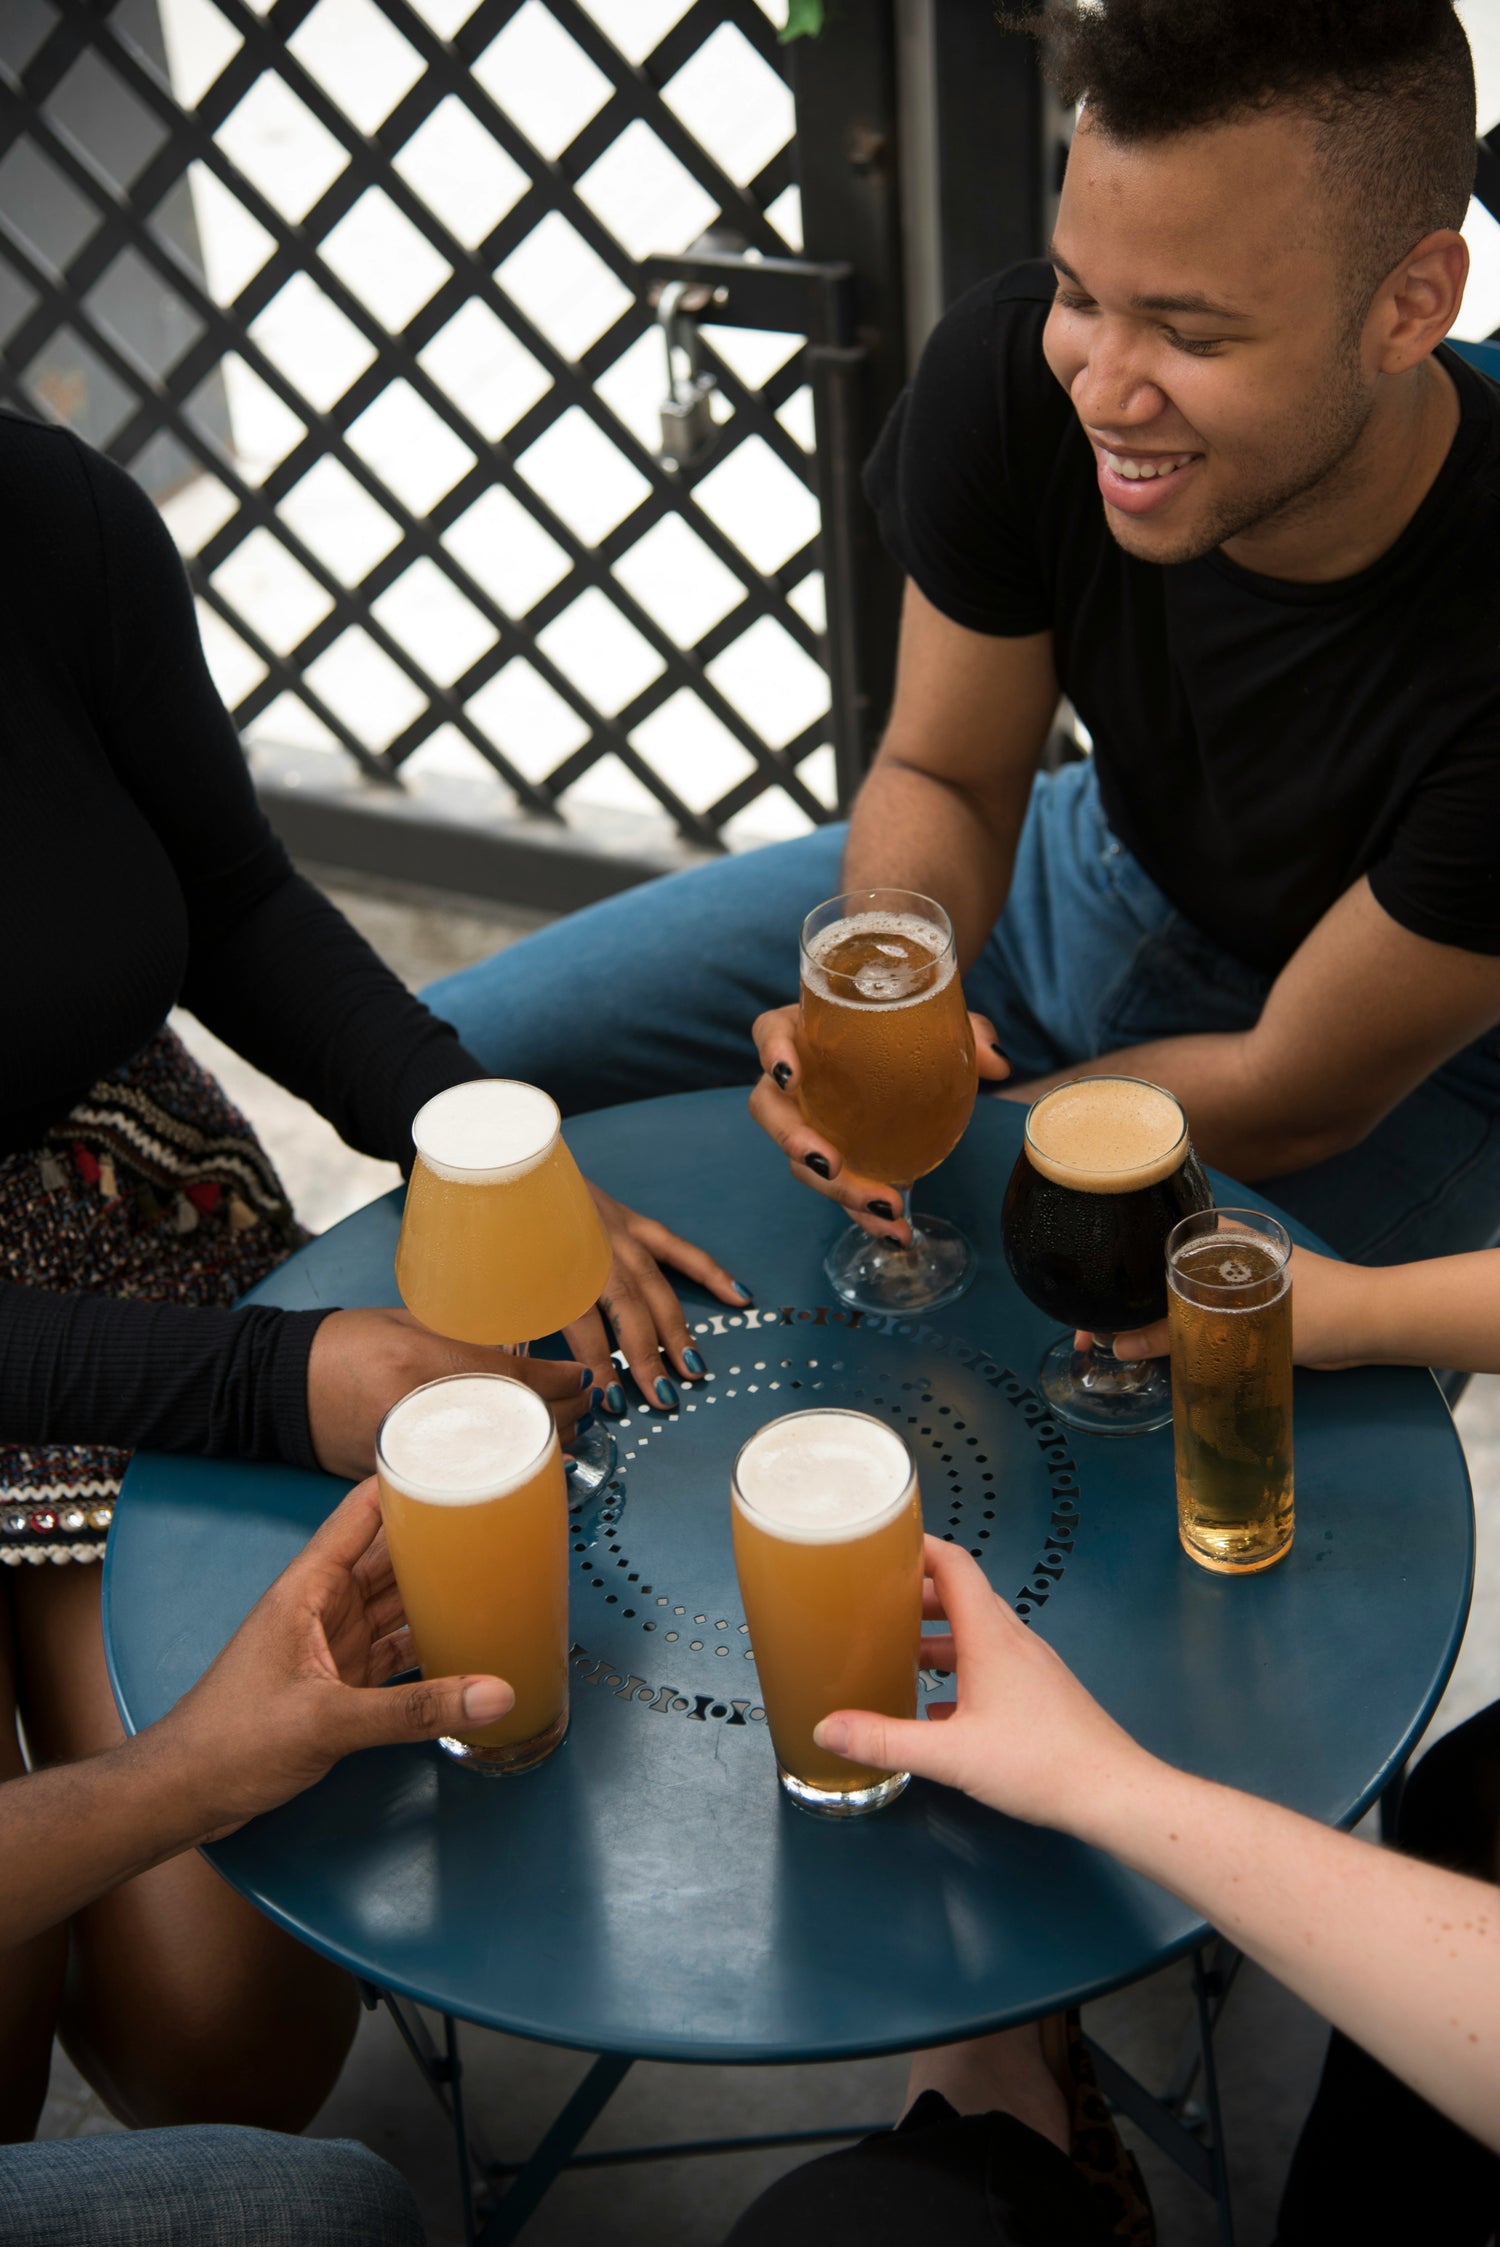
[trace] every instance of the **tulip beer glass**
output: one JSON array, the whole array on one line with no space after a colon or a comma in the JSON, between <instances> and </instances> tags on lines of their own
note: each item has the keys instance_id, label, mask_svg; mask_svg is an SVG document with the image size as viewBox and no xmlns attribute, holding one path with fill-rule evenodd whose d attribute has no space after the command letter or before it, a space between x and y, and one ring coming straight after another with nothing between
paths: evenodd
<instances>
[{"instance_id":1,"label":"tulip beer glass","mask_svg":"<svg viewBox=\"0 0 1500 2247\"><path fill-rule=\"evenodd\" d=\"M851 1226L831 1248L824 1269L842 1301L875 1312L929 1309L954 1299L970 1284L975 1268L974 1250L963 1234L944 1220L911 1213L911 1187L952 1153L969 1122L977 1090L975 1048L948 916L933 900L904 890L876 889L832 898L808 916L801 932L800 1104L807 1122L834 1143L848 1168L897 1187L914 1237L905 1249Z\"/></svg>"},{"instance_id":2,"label":"tulip beer glass","mask_svg":"<svg viewBox=\"0 0 1500 2247\"><path fill-rule=\"evenodd\" d=\"M556 1428L546 1404L524 1384L498 1375L458 1375L426 1384L409 1393L387 1412L377 1437L377 1467L386 1537L418 1659L426 1675L495 1674L510 1682L517 1698L509 1715L462 1738L443 1738L442 1748L473 1770L507 1776L533 1768L561 1742L568 1725L568 1511Z\"/></svg>"},{"instance_id":3,"label":"tulip beer glass","mask_svg":"<svg viewBox=\"0 0 1500 2247\"><path fill-rule=\"evenodd\" d=\"M781 1784L794 1804L823 1815L846 1818L883 1807L906 1788L910 1775L863 1768L818 1747L811 1736L818 1721L840 1707L868 1708L897 1718L914 1718L922 1620L923 1536L917 1474L904 1442L883 1422L857 1412L821 1408L776 1418L749 1440L738 1453L732 1477L732 1529L737 1571Z\"/></svg>"},{"instance_id":4,"label":"tulip beer glass","mask_svg":"<svg viewBox=\"0 0 1500 2247\"><path fill-rule=\"evenodd\" d=\"M1114 1335L1161 1319L1166 1309L1165 1240L1178 1219L1211 1206L1211 1191L1191 1148L1183 1110L1170 1092L1123 1075L1077 1079L1048 1092L1032 1106L1002 1208L1002 1238L1007 1262L1018 1287L1041 1311L1094 1337L1092 1348L1078 1352L1071 1331L1048 1349L1037 1385L1056 1417L1071 1426L1104 1433L1140 1432L1168 1425L1172 1412L1170 1385L1157 1360L1126 1362L1113 1357Z\"/></svg>"},{"instance_id":5,"label":"tulip beer glass","mask_svg":"<svg viewBox=\"0 0 1500 2247\"><path fill-rule=\"evenodd\" d=\"M571 1323L597 1300L610 1266L611 1252L594 1202L561 1135L559 1109L545 1092L516 1080L479 1080L451 1087L421 1107L412 1125L416 1154L395 1261L396 1284L409 1311L432 1331L455 1340L510 1348L522 1355L531 1341ZM578 1493L596 1488L614 1467L614 1443L605 1431L594 1428L576 1439L572 1448Z\"/></svg>"},{"instance_id":6,"label":"tulip beer glass","mask_svg":"<svg viewBox=\"0 0 1500 2247\"><path fill-rule=\"evenodd\" d=\"M1255 1211L1224 1209L1189 1217L1173 1227L1167 1250L1179 1531L1184 1550L1203 1566L1226 1574L1246 1574L1267 1568L1289 1551L1293 1539L1292 1308L1289 1235L1279 1222Z\"/></svg>"}]
</instances>

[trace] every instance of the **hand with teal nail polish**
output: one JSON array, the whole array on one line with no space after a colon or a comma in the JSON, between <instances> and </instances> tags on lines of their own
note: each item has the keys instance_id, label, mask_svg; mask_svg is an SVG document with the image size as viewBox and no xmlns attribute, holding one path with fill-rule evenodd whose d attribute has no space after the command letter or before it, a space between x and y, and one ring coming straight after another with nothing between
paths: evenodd
<instances>
[{"instance_id":1,"label":"hand with teal nail polish","mask_svg":"<svg viewBox=\"0 0 1500 2247\"><path fill-rule=\"evenodd\" d=\"M670 1378L662 1377L657 1379L654 1385L654 1393L659 1404L666 1410L676 1410L681 1402L677 1386Z\"/></svg>"},{"instance_id":2,"label":"hand with teal nail polish","mask_svg":"<svg viewBox=\"0 0 1500 2247\"><path fill-rule=\"evenodd\" d=\"M618 1350L642 1398L664 1409L676 1409L679 1397L673 1372L700 1377L707 1369L699 1354L691 1351L692 1337L677 1296L663 1267L670 1266L685 1274L723 1304L739 1309L750 1295L705 1251L589 1184L614 1258L596 1306L564 1331L568 1347L581 1364L605 1368ZM627 1391L613 1379L605 1390L605 1409L618 1417L628 1410Z\"/></svg>"},{"instance_id":3,"label":"hand with teal nail polish","mask_svg":"<svg viewBox=\"0 0 1500 2247\"><path fill-rule=\"evenodd\" d=\"M695 1347L688 1347L682 1351L682 1365L689 1374L701 1377L707 1373L707 1364L700 1352Z\"/></svg>"}]
</instances>

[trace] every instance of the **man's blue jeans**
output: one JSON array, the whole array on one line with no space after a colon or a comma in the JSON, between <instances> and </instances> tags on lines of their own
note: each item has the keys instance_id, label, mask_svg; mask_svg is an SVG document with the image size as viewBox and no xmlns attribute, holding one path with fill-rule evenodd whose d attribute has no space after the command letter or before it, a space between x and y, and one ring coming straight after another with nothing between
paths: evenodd
<instances>
[{"instance_id":1,"label":"man's blue jeans","mask_svg":"<svg viewBox=\"0 0 1500 2247\"><path fill-rule=\"evenodd\" d=\"M758 1012L797 996L799 922L814 905L838 891L845 830L840 825L646 885L566 918L423 994L490 1070L546 1086L567 1113L669 1092L752 1081L756 1068L748 1028ZM1036 780L1006 909L965 982L971 1006L991 1017L1018 1082L1136 1043L1194 1032L1243 1030L1257 1021L1270 981L1227 955L1186 922L1105 825L1091 762ZM1486 1245L1500 1228L1500 1040L1493 1033L1438 1070L1355 1148L1312 1168L1266 1182L1265 1192L1349 1257L1381 1264Z\"/></svg>"},{"instance_id":2,"label":"man's blue jeans","mask_svg":"<svg viewBox=\"0 0 1500 2247\"><path fill-rule=\"evenodd\" d=\"M0 2146L0 2241L7 2247L425 2247L426 2234L409 2185L388 2165L357 2142L311 2140L233 2126L201 2126Z\"/></svg>"}]
</instances>

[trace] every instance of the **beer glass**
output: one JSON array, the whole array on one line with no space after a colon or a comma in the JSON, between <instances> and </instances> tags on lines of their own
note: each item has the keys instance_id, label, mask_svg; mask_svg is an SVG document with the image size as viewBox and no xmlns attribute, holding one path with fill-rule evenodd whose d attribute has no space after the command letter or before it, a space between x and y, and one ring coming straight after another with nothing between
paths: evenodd
<instances>
[{"instance_id":1,"label":"beer glass","mask_svg":"<svg viewBox=\"0 0 1500 2247\"><path fill-rule=\"evenodd\" d=\"M502 1777L530 1769L557 1748L568 1725L568 1515L560 1451L551 1412L534 1391L506 1376L455 1375L415 1388L385 1415L377 1436L377 1468L386 1538L418 1659L426 1676L498 1674L512 1685L516 1698L510 1714L462 1738L442 1738L442 1749L473 1770Z\"/></svg>"},{"instance_id":2,"label":"beer glass","mask_svg":"<svg viewBox=\"0 0 1500 2247\"><path fill-rule=\"evenodd\" d=\"M851 1225L830 1250L824 1270L842 1301L874 1313L923 1310L951 1301L970 1285L977 1263L967 1238L946 1220L911 1214L911 1188L950 1154L968 1125L977 1090L975 1049L948 916L932 899L902 889L875 889L831 898L808 915L801 932L800 1106L807 1121L837 1147L848 1168L895 1186L914 1237L904 1248Z\"/></svg>"},{"instance_id":3,"label":"beer glass","mask_svg":"<svg viewBox=\"0 0 1500 2247\"><path fill-rule=\"evenodd\" d=\"M1172 1228L1167 1253L1179 1533L1183 1548L1202 1566L1225 1574L1247 1574L1267 1568L1289 1551L1294 1535L1292 1304L1289 1235L1276 1219L1250 1210L1222 1209L1188 1217Z\"/></svg>"},{"instance_id":4,"label":"beer glass","mask_svg":"<svg viewBox=\"0 0 1500 2247\"><path fill-rule=\"evenodd\" d=\"M485 1079L453 1086L421 1107L412 1125L416 1153L395 1260L396 1283L406 1307L431 1331L459 1341L496 1346L524 1355L531 1341L569 1324L598 1300L612 1257L594 1202L561 1135L559 1109L545 1092L515 1080ZM571 1451L577 1493L594 1490L614 1469L616 1448L606 1430L593 1427L575 1438Z\"/></svg>"},{"instance_id":5,"label":"beer glass","mask_svg":"<svg viewBox=\"0 0 1500 2247\"><path fill-rule=\"evenodd\" d=\"M1074 1079L1042 1096L1028 1112L1023 1147L1009 1180L1002 1212L1002 1241L1012 1277L1031 1302L1071 1330L1046 1351L1037 1384L1054 1415L1069 1426L1099 1433L1135 1433L1163 1427L1172 1419L1171 1386L1159 1361L1123 1362L1112 1355L1114 1335L1159 1320L1166 1310L1165 1244L1174 1223L1212 1205L1209 1185L1192 1151L1185 1117L1173 1094L1146 1082L1121 1075ZM1094 1339L1088 1350L1075 1349L1074 1330L1087 1330Z\"/></svg>"},{"instance_id":6,"label":"beer glass","mask_svg":"<svg viewBox=\"0 0 1500 2247\"><path fill-rule=\"evenodd\" d=\"M906 1788L910 1775L863 1768L818 1747L811 1736L818 1721L838 1708L866 1708L907 1720L915 1716L922 1613L923 1535L917 1475L907 1447L889 1426L873 1417L841 1409L814 1409L780 1417L764 1426L738 1453L732 1476L732 1527L737 1572L781 1784L794 1804L821 1815L846 1818L882 1808Z\"/></svg>"}]
</instances>

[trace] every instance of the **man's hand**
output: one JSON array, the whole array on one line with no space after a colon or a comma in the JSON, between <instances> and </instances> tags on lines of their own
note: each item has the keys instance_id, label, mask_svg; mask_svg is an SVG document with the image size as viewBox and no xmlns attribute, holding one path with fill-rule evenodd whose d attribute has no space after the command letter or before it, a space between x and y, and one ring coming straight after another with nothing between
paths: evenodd
<instances>
[{"instance_id":1,"label":"man's hand","mask_svg":"<svg viewBox=\"0 0 1500 2247\"><path fill-rule=\"evenodd\" d=\"M565 1444L590 1402L584 1364L527 1357L443 1338L430 1332L405 1310L393 1307L335 1311L322 1321L313 1339L306 1376L309 1428L317 1461L325 1471L348 1479L369 1473L374 1466L376 1433L386 1412L404 1395L425 1382L462 1373L505 1374L528 1384L549 1404Z\"/></svg>"},{"instance_id":2,"label":"man's hand","mask_svg":"<svg viewBox=\"0 0 1500 2247\"><path fill-rule=\"evenodd\" d=\"M1056 1654L995 1595L977 1564L961 1549L929 1535L925 1541L924 1617L950 1624L950 1634L922 1637L923 1664L957 1672L957 1701L928 1707L928 1721L903 1721L866 1711L833 1711L814 1730L818 1745L861 1765L913 1772L951 1786L1019 1819L1068 1831L1109 1784L1151 1760L1097 1703Z\"/></svg>"},{"instance_id":3,"label":"man's hand","mask_svg":"<svg viewBox=\"0 0 1500 2247\"><path fill-rule=\"evenodd\" d=\"M666 1264L692 1278L723 1303L741 1310L752 1297L710 1254L656 1221L640 1214L588 1181L613 1252L613 1261L597 1306L565 1330L565 1339L577 1358L596 1369L596 1378L604 1387L604 1409L614 1414L625 1410L625 1399L610 1370L611 1351L617 1343L641 1392L654 1409L676 1409L678 1398L672 1368L690 1381L701 1378L708 1368L693 1341L678 1297L661 1267Z\"/></svg>"},{"instance_id":4,"label":"man's hand","mask_svg":"<svg viewBox=\"0 0 1500 2247\"><path fill-rule=\"evenodd\" d=\"M752 1030L763 1073L750 1095L750 1115L786 1153L793 1178L844 1208L857 1223L874 1236L909 1243L910 1227L900 1218L901 1192L893 1183L865 1178L844 1168L840 1151L806 1122L796 1095L803 1069L798 1041L800 1007L789 1005L759 1015ZM1010 1075L1010 1065L999 1049L994 1026L986 1017L970 1012L980 1081L1000 1082Z\"/></svg>"},{"instance_id":5,"label":"man's hand","mask_svg":"<svg viewBox=\"0 0 1500 2247\"><path fill-rule=\"evenodd\" d=\"M384 1690L384 1681L413 1664L413 1653L381 1526L376 1484L370 1479L351 1492L259 1601L204 1675L163 1720L133 1744L140 1753L167 1759L188 1800L202 1805L202 1839L216 1838L314 1784L341 1756L360 1748L463 1734L500 1719L515 1703L510 1684L490 1676L447 1677Z\"/></svg>"},{"instance_id":6,"label":"man's hand","mask_svg":"<svg viewBox=\"0 0 1500 2247\"><path fill-rule=\"evenodd\" d=\"M1358 1353L1358 1312L1361 1293L1374 1277L1361 1267L1329 1258L1295 1245L1291 1259L1294 1362L1314 1369L1336 1370L1365 1361ZM1145 1328L1118 1334L1113 1353L1123 1361L1167 1356L1170 1330L1165 1318ZM1080 1333L1078 1347L1087 1348L1093 1337Z\"/></svg>"}]
</instances>

